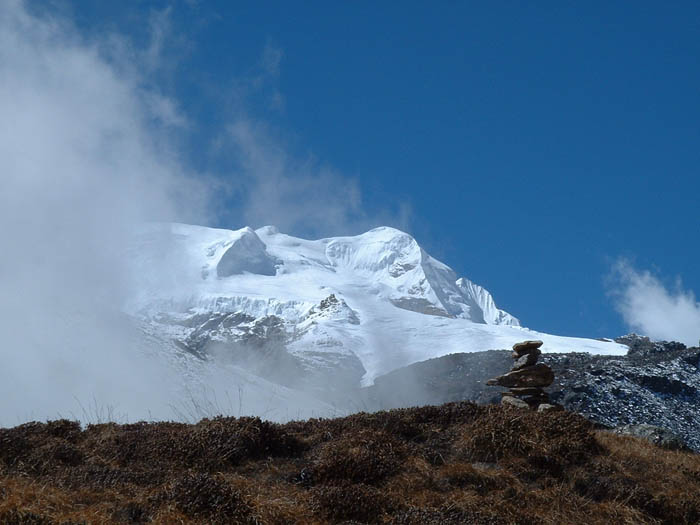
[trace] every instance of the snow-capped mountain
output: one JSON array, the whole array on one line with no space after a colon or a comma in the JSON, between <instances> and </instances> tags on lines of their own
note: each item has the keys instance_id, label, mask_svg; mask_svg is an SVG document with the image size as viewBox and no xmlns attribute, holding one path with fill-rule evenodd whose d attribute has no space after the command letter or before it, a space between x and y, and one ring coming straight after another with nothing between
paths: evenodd
<instances>
[{"instance_id":1,"label":"snow-capped mountain","mask_svg":"<svg viewBox=\"0 0 700 525\"><path fill-rule=\"evenodd\" d=\"M376 377L410 364L452 353L504 348L524 339L543 339L545 352L585 351L598 354L623 354L627 348L614 342L552 336L521 327L517 318L498 308L489 292L428 255L410 235L389 227L377 228L357 236L307 240L280 233L276 228L225 230L179 224L153 224L141 231L130 254L136 293L126 310L138 319L149 337L158 339L171 350L199 362L219 362L286 387L311 391L341 390L371 384Z\"/></svg>"}]
</instances>

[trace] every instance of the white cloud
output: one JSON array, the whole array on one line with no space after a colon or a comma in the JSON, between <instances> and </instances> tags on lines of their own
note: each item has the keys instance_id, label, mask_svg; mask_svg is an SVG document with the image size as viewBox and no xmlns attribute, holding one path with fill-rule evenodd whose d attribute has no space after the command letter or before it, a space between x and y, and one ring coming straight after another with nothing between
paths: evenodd
<instances>
[{"instance_id":1,"label":"white cloud","mask_svg":"<svg viewBox=\"0 0 700 525\"><path fill-rule=\"evenodd\" d=\"M262 70L269 76L273 78L279 77L280 73L280 67L283 56L283 51L278 47L274 46L271 42L267 42L263 50L261 61Z\"/></svg>"},{"instance_id":2,"label":"white cloud","mask_svg":"<svg viewBox=\"0 0 700 525\"><path fill-rule=\"evenodd\" d=\"M688 345L697 345L700 338L700 304L691 290L684 290L680 282L676 283L675 290L670 290L656 277L648 271L641 271L635 268L627 260L621 260L615 265L613 273L615 284L613 288L613 294L617 308L630 328L656 340L673 340L682 342Z\"/></svg>"},{"instance_id":3,"label":"white cloud","mask_svg":"<svg viewBox=\"0 0 700 525\"><path fill-rule=\"evenodd\" d=\"M150 21L153 35L145 50L135 49L130 41L118 35L104 35L89 41L60 16L30 14L21 0L0 1L0 250L0 426L28 419L78 415L89 405L96 411L109 407L132 418L172 418L171 390L182 386L182 378L167 374L164 365L144 356L142 339L122 312L138 283L131 274L127 255L133 234L145 220L176 221L206 224L212 221L212 194L228 195L221 182L189 172L178 153L177 132L191 128L177 101L166 96L156 80L161 67L173 72L169 57L162 57L170 31L170 11L157 12ZM226 132L226 146L233 144L238 163L229 180L235 180L242 200L236 214L252 225L275 224L285 229L335 234L377 225L362 209L358 183L311 159L298 160L263 125L242 117L245 108L239 108ZM276 78L282 53L268 45L261 66L265 75ZM388 211L387 222L398 225Z\"/></svg>"},{"instance_id":4,"label":"white cloud","mask_svg":"<svg viewBox=\"0 0 700 525\"><path fill-rule=\"evenodd\" d=\"M342 176L333 170L319 165L312 157L302 162L291 156L281 143L272 138L264 125L242 120L230 126L230 138L237 152L240 180L244 182L243 212L246 223L258 226L271 223L284 231L329 232L339 232L354 224L362 213L360 190L356 181Z\"/></svg>"},{"instance_id":5,"label":"white cloud","mask_svg":"<svg viewBox=\"0 0 700 525\"><path fill-rule=\"evenodd\" d=\"M149 91L137 73L138 63L128 70L104 55L104 42L86 42L65 19L32 17L19 0L0 2L0 229L0 358L0 424L28 418L75 414L94 402L137 418L164 412L168 403L167 380L159 368L134 350L134 335L119 310L129 293L129 273L125 254L131 233L145 220L206 220L200 212L207 201L207 188L184 171L168 134L152 116L159 115L170 124L179 122L174 104L161 94ZM126 63L129 57L116 57Z\"/></svg>"},{"instance_id":6,"label":"white cloud","mask_svg":"<svg viewBox=\"0 0 700 525\"><path fill-rule=\"evenodd\" d=\"M355 234L363 232L380 225L388 225L407 230L409 226L411 210L407 203L388 202L385 208L370 214L363 206L361 189L358 181L322 164L312 155L302 159L292 154L283 139L277 138L266 124L248 119L240 119L229 126L223 145L233 148L236 159L236 177L242 197L242 221L254 227L270 224L276 226L282 231L312 236Z\"/></svg>"}]
</instances>

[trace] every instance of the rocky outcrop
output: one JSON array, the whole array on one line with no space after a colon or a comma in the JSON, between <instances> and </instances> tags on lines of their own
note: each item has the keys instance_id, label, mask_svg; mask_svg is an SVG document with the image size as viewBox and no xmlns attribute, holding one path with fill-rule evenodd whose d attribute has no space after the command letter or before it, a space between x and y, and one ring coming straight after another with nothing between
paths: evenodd
<instances>
[{"instance_id":1,"label":"rocky outcrop","mask_svg":"<svg viewBox=\"0 0 700 525\"><path fill-rule=\"evenodd\" d=\"M682 343L650 340L633 334L616 340L631 348L626 356L607 356L584 353L548 353L540 355L537 361L550 367L555 377L548 390L551 403L582 415L604 427L612 429L627 425L649 424L670 431L679 437L692 449L700 452L700 347L686 348ZM512 352L505 350L490 350L482 352L455 354L418 363L375 379L375 385L362 391L362 409L367 410L443 403L449 401L470 400L482 403L499 403L502 397L497 386L487 386L484 378L493 377L512 363Z\"/></svg>"},{"instance_id":2,"label":"rocky outcrop","mask_svg":"<svg viewBox=\"0 0 700 525\"><path fill-rule=\"evenodd\" d=\"M337 394L343 399L347 398L349 392L355 391L366 371L355 354L343 348L343 341L323 333L328 322L342 321L355 326L361 322L356 312L349 307L345 301L331 293L293 322L286 321L283 316L271 314L254 316L241 311L184 313L175 316L161 315L154 321L164 325L173 336L172 341L177 348L203 361L213 361L222 366L234 365L263 378L284 386L308 392L325 402ZM312 338L310 344L299 346L299 340L308 332L316 332L317 336Z\"/></svg>"},{"instance_id":3,"label":"rocky outcrop","mask_svg":"<svg viewBox=\"0 0 700 525\"><path fill-rule=\"evenodd\" d=\"M567 354L548 354L542 359L554 369L556 378L550 390L551 399L611 429L626 425L650 424L668 430L681 437L689 447L700 452L700 419L697 414L700 407L700 347L687 348L682 343L661 341L654 342L633 334L616 340L628 345L630 349L626 356L599 356L575 353Z\"/></svg>"},{"instance_id":4,"label":"rocky outcrop","mask_svg":"<svg viewBox=\"0 0 700 525\"><path fill-rule=\"evenodd\" d=\"M223 254L216 267L216 273L219 278L229 277L246 273L269 276L274 276L281 262L269 255L264 244L253 230L249 228L241 230L240 237L233 242Z\"/></svg>"}]
</instances>

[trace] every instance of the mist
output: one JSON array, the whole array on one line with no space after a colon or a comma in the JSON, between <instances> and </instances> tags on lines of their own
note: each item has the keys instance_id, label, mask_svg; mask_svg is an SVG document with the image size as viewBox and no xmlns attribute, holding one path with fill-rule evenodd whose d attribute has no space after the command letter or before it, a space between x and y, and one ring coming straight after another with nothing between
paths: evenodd
<instances>
[{"instance_id":1,"label":"mist","mask_svg":"<svg viewBox=\"0 0 700 525\"><path fill-rule=\"evenodd\" d=\"M172 56L164 57L170 35L169 10L154 13L150 21L151 40L140 50L125 35L109 34L87 37L62 15L31 12L21 0L0 3L0 137L0 291L0 329L2 336L0 376L0 426L60 417L92 421L114 419L121 421L206 417L222 412L233 415L256 414L279 420L325 414L330 405L244 372L230 360L190 361L164 354L163 342L153 343L132 313L147 282L176 294L179 275L166 262L187 254L167 252L167 223L221 224L223 214L233 228L277 223L282 229L313 234L355 231L377 225L361 209L361 197L356 182L311 160L299 160L264 122L248 117L244 105L236 108L221 131L219 146L237 153L223 177L193 171L178 152L192 124L175 99L167 96L156 81L159 67L172 68ZM164 225L163 251L149 254L161 274L135 274L132 260L146 222ZM277 77L282 51L266 46L258 75L233 84L243 102L247 93ZM300 194L309 191L317 204L312 215L298 206ZM222 199L237 194L237 206L222 213ZM271 94L282 105L282 97L275 88Z\"/></svg>"},{"instance_id":2,"label":"mist","mask_svg":"<svg viewBox=\"0 0 700 525\"><path fill-rule=\"evenodd\" d=\"M121 306L133 290L126 254L133 234L145 220L206 220L207 187L184 170L171 142L169 129L178 105L156 92L146 89L134 63L114 36L102 42L86 41L67 20L32 16L21 1L11 0L0 3L0 138L0 246L0 329L2 336L0 376L0 424L12 424L29 419L127 414L130 419L167 416L171 388L176 384L166 368L137 350L139 334L121 312ZM172 118L160 119L165 107Z\"/></svg>"}]
</instances>

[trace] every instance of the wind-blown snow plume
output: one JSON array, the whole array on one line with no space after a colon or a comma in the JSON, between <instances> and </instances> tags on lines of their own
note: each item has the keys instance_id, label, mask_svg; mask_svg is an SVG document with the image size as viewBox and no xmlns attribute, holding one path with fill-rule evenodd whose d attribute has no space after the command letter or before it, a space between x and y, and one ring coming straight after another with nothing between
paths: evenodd
<instances>
[{"instance_id":1,"label":"wind-blown snow plume","mask_svg":"<svg viewBox=\"0 0 700 525\"><path fill-rule=\"evenodd\" d=\"M99 409L110 407L134 417L146 417L167 403L166 379L155 365L134 351L134 334L125 323L119 308L129 292L129 275L124 254L133 229L144 220L195 219L200 204L206 201L206 191L182 170L157 116L164 107L175 107L160 94L148 91L135 72L138 68L120 68L120 57L106 57L100 42L86 42L66 20L33 16L19 0L0 2L0 218L0 332L2 336L0 376L0 424L33 417L81 416L82 408L96 403Z\"/></svg>"},{"instance_id":2,"label":"wind-blown snow plume","mask_svg":"<svg viewBox=\"0 0 700 525\"><path fill-rule=\"evenodd\" d=\"M628 261L620 260L614 267L613 272L616 282L613 292L617 308L630 328L654 339L680 341L688 345L697 345L700 338L700 305L692 290L684 290L679 282L674 290L668 290L659 279L647 271L641 271L633 267Z\"/></svg>"}]
</instances>

